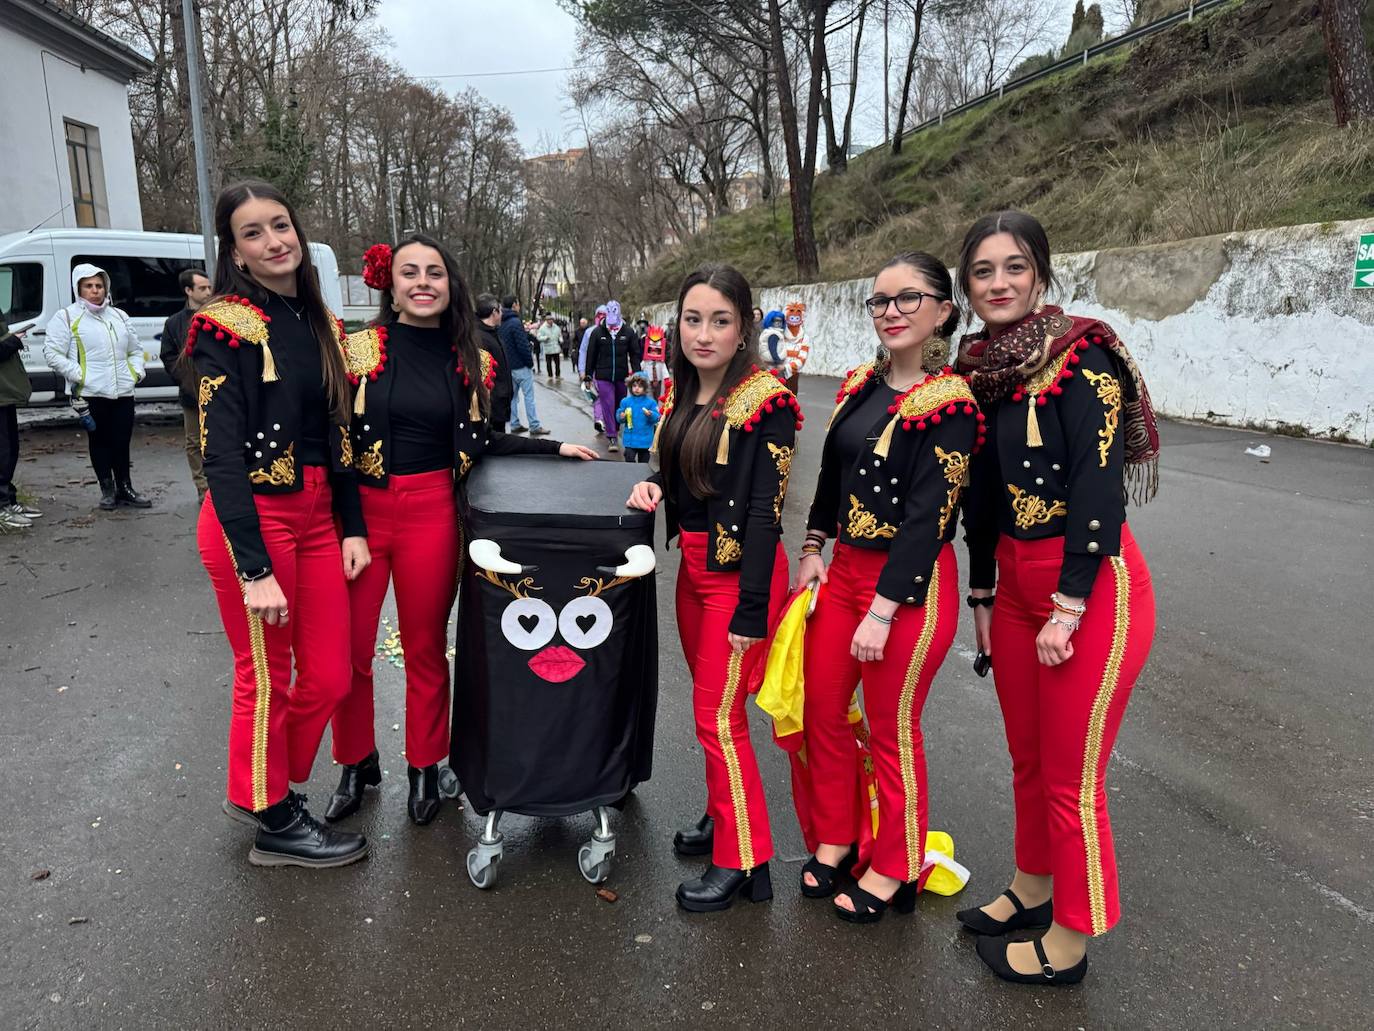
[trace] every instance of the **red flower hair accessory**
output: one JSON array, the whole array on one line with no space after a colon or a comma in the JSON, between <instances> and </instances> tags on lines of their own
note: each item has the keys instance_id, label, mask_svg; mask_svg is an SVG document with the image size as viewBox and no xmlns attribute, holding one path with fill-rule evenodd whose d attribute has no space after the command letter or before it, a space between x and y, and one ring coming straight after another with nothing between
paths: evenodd
<instances>
[{"instance_id":1,"label":"red flower hair accessory","mask_svg":"<svg viewBox=\"0 0 1374 1031\"><path fill-rule=\"evenodd\" d=\"M370 246L364 254L363 271L363 280L368 287L377 290L389 290L392 285L392 276L391 269L393 252L388 244L383 243Z\"/></svg>"}]
</instances>

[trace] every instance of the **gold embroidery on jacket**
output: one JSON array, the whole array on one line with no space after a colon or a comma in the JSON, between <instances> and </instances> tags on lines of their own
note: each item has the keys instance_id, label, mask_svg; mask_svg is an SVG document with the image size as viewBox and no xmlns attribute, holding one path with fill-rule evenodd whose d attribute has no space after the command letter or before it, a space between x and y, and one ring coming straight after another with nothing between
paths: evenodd
<instances>
[{"instance_id":1,"label":"gold embroidery on jacket","mask_svg":"<svg viewBox=\"0 0 1374 1031\"><path fill-rule=\"evenodd\" d=\"M199 441L200 451L203 459L205 453L207 436L206 421L206 410L209 403L218 389L226 381L227 375L221 375L213 378L206 376L201 378L199 382L198 401L199 427Z\"/></svg>"},{"instance_id":2,"label":"gold embroidery on jacket","mask_svg":"<svg viewBox=\"0 0 1374 1031\"><path fill-rule=\"evenodd\" d=\"M1012 509L1016 526L1022 529L1029 529L1037 525L1048 523L1054 517L1068 514L1066 504L1062 501L1056 500L1048 504L1041 497L1027 492L1012 483L1006 486L1012 497Z\"/></svg>"},{"instance_id":3,"label":"gold embroidery on jacket","mask_svg":"<svg viewBox=\"0 0 1374 1031\"><path fill-rule=\"evenodd\" d=\"M897 414L898 418L910 420L918 419L941 410L951 403L973 404L975 399L965 379L956 375L940 375L927 380L906 395L901 402Z\"/></svg>"},{"instance_id":4,"label":"gold embroidery on jacket","mask_svg":"<svg viewBox=\"0 0 1374 1031\"><path fill-rule=\"evenodd\" d=\"M294 441L292 442L281 456L275 459L267 470L261 469L252 470L249 474L250 482L254 484L267 484L275 486L288 486L295 483Z\"/></svg>"},{"instance_id":5,"label":"gold embroidery on jacket","mask_svg":"<svg viewBox=\"0 0 1374 1031\"><path fill-rule=\"evenodd\" d=\"M352 467L354 459L352 446L351 435L349 429L341 426L339 429L341 434L340 449L340 460L342 465L346 468Z\"/></svg>"},{"instance_id":6,"label":"gold embroidery on jacket","mask_svg":"<svg viewBox=\"0 0 1374 1031\"><path fill-rule=\"evenodd\" d=\"M897 528L884 522L880 522L876 515L866 510L858 498L850 494L851 506L847 527L847 531L851 538L872 540L882 538L888 539L896 537Z\"/></svg>"},{"instance_id":7,"label":"gold embroidery on jacket","mask_svg":"<svg viewBox=\"0 0 1374 1031\"><path fill-rule=\"evenodd\" d=\"M355 460L355 467L360 474L371 478L380 478L385 474L381 452L383 442L379 438L370 447L365 449Z\"/></svg>"},{"instance_id":8,"label":"gold embroidery on jacket","mask_svg":"<svg viewBox=\"0 0 1374 1031\"><path fill-rule=\"evenodd\" d=\"M1035 403L1034 396L1042 393L1054 385L1058 380L1062 371L1069 362L1071 357L1075 352L1074 347L1070 346L1033 376L1028 379L1025 388L1025 393L1031 397L1031 404Z\"/></svg>"},{"instance_id":9,"label":"gold embroidery on jacket","mask_svg":"<svg viewBox=\"0 0 1374 1031\"><path fill-rule=\"evenodd\" d=\"M716 523L717 538L715 555L717 564L721 566L727 566L739 561L742 556L742 545L728 534L723 524Z\"/></svg>"},{"instance_id":10,"label":"gold embroidery on jacket","mask_svg":"<svg viewBox=\"0 0 1374 1031\"><path fill-rule=\"evenodd\" d=\"M768 441L767 447L774 460L780 480L778 491L773 504L775 523L780 521L782 508L786 497L792 461L795 454L795 447L782 447Z\"/></svg>"},{"instance_id":11,"label":"gold embroidery on jacket","mask_svg":"<svg viewBox=\"0 0 1374 1031\"><path fill-rule=\"evenodd\" d=\"M466 452L460 451L458 455L459 460L458 467L458 477L460 480L466 477L473 464L472 458Z\"/></svg>"},{"instance_id":12,"label":"gold embroidery on jacket","mask_svg":"<svg viewBox=\"0 0 1374 1031\"><path fill-rule=\"evenodd\" d=\"M938 539L943 540L947 526L955 511L960 493L967 478L969 467L969 455L956 451L946 451L937 445L934 450L948 484L946 499L940 513L937 535Z\"/></svg>"},{"instance_id":13,"label":"gold embroidery on jacket","mask_svg":"<svg viewBox=\"0 0 1374 1031\"><path fill-rule=\"evenodd\" d=\"M758 371L740 383L729 395L723 409L725 420L729 426L737 430L742 429L753 415L762 409L767 402L789 396L789 391L775 376L765 371Z\"/></svg>"},{"instance_id":14,"label":"gold embroidery on jacket","mask_svg":"<svg viewBox=\"0 0 1374 1031\"><path fill-rule=\"evenodd\" d=\"M1085 369L1081 371L1085 378L1096 387L1097 398L1106 406L1104 428L1098 431L1099 442L1098 449L1101 469L1107 467L1109 453L1117 428L1122 399L1121 387L1117 378L1107 373L1098 373Z\"/></svg>"}]
</instances>

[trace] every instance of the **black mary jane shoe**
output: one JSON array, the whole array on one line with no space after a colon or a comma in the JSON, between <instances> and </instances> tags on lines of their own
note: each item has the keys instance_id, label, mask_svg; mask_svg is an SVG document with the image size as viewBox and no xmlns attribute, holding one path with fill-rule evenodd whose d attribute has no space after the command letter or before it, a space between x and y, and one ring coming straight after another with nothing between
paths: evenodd
<instances>
[{"instance_id":1,"label":"black mary jane shoe","mask_svg":"<svg viewBox=\"0 0 1374 1031\"><path fill-rule=\"evenodd\" d=\"M865 924L878 922L890 906L899 914L911 914L915 910L917 891L916 882L906 882L899 886L890 899L885 900L873 895L855 884L844 891L856 908L852 911L835 904L834 909L836 914L840 919L853 923Z\"/></svg>"},{"instance_id":2,"label":"black mary jane shoe","mask_svg":"<svg viewBox=\"0 0 1374 1031\"><path fill-rule=\"evenodd\" d=\"M714 822L711 816L705 814L690 828L677 831L673 839L673 851L680 856L695 856L709 854L713 847Z\"/></svg>"},{"instance_id":3,"label":"black mary jane shoe","mask_svg":"<svg viewBox=\"0 0 1374 1031\"><path fill-rule=\"evenodd\" d=\"M835 893L843 876L847 874L858 859L857 845L851 845L845 856L834 866L823 863L814 855L803 867L799 879L800 890L803 896L810 898L827 898ZM807 873L811 874L817 883L809 886L804 877Z\"/></svg>"},{"instance_id":4,"label":"black mary jane shoe","mask_svg":"<svg viewBox=\"0 0 1374 1031\"><path fill-rule=\"evenodd\" d=\"M1028 909L1010 888L1001 893L1014 905L1014 914L1005 920L998 920L990 916L980 908L976 907L959 911L955 917L967 930L980 935L1000 936L1013 931L1028 929L1040 929L1049 927L1053 919L1053 901L1049 899L1037 906Z\"/></svg>"},{"instance_id":5,"label":"black mary jane shoe","mask_svg":"<svg viewBox=\"0 0 1374 1031\"><path fill-rule=\"evenodd\" d=\"M342 766L339 784L330 800L325 813L325 820L331 823L339 821L357 812L363 800L365 787L380 786L381 774L378 752L374 750L361 762Z\"/></svg>"},{"instance_id":6,"label":"black mary jane shoe","mask_svg":"<svg viewBox=\"0 0 1374 1031\"><path fill-rule=\"evenodd\" d=\"M676 890L677 903L684 909L693 912L711 912L729 909L738 893L753 903L772 899L771 879L767 862L749 871L708 865L702 877L681 883Z\"/></svg>"},{"instance_id":7,"label":"black mary jane shoe","mask_svg":"<svg viewBox=\"0 0 1374 1031\"><path fill-rule=\"evenodd\" d=\"M438 782L438 764L432 764L423 768L408 767L409 792L407 807L410 820L417 825L426 825L433 821L439 811L441 800Z\"/></svg>"},{"instance_id":8,"label":"black mary jane shoe","mask_svg":"<svg viewBox=\"0 0 1374 1031\"><path fill-rule=\"evenodd\" d=\"M1039 972L1028 974L1017 971L1008 963L1007 952L1011 942L1001 939L984 936L978 939L975 947L980 958L1001 979L1014 983L1048 986L1062 986L1076 984L1082 981L1087 971L1088 961L1086 953L1074 966L1057 971L1049 962L1041 940L1037 938L1032 940L1037 959L1042 966Z\"/></svg>"}]
</instances>

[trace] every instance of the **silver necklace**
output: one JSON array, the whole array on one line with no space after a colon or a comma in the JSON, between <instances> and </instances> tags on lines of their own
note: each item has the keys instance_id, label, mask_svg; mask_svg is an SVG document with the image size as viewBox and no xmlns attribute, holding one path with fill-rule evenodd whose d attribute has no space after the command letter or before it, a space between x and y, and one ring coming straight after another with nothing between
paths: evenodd
<instances>
[{"instance_id":1,"label":"silver necklace","mask_svg":"<svg viewBox=\"0 0 1374 1031\"><path fill-rule=\"evenodd\" d=\"M305 308L298 312L292 306L284 297L275 291L271 291L288 309L295 317L297 321L301 321L305 312Z\"/></svg>"}]
</instances>

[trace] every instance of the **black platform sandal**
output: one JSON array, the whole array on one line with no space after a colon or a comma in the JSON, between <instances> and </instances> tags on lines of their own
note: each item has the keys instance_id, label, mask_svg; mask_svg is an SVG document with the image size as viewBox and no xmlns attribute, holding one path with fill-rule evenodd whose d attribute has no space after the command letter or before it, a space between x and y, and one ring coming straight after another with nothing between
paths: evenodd
<instances>
[{"instance_id":1,"label":"black platform sandal","mask_svg":"<svg viewBox=\"0 0 1374 1031\"><path fill-rule=\"evenodd\" d=\"M982 935L1000 936L1013 931L1025 929L1040 929L1049 927L1053 919L1053 903L1052 898L1033 908L1027 908L1010 888L1001 893L1010 900L1014 907L1014 914L1002 922L990 916L978 907L962 910L956 913L956 919L969 931Z\"/></svg>"},{"instance_id":2,"label":"black platform sandal","mask_svg":"<svg viewBox=\"0 0 1374 1031\"><path fill-rule=\"evenodd\" d=\"M857 860L857 845L851 845L849 850L836 865L823 864L815 855L803 866L799 879L799 884L802 895L809 898L826 898L834 894L840 882L842 875L848 872ZM814 886L807 883L805 877L808 872L812 875L817 882Z\"/></svg>"},{"instance_id":3,"label":"black platform sandal","mask_svg":"<svg viewBox=\"0 0 1374 1031\"><path fill-rule=\"evenodd\" d=\"M911 914L915 908L917 892L916 882L907 882L900 885L889 900L884 900L862 889L857 883L844 891L854 904L855 909L851 911L835 904L833 908L839 918L848 922L864 924L879 922L889 907L901 914Z\"/></svg>"},{"instance_id":4,"label":"black platform sandal","mask_svg":"<svg viewBox=\"0 0 1374 1031\"><path fill-rule=\"evenodd\" d=\"M976 950L979 956L998 978L1014 983L1049 986L1062 986L1076 984L1082 981L1088 969L1088 959L1086 954L1072 967L1057 971L1049 962L1041 940L1037 938L1032 941L1036 956L1041 965L1041 972L1027 974L1012 969L1006 957L1010 941L981 936L976 943Z\"/></svg>"}]
</instances>

